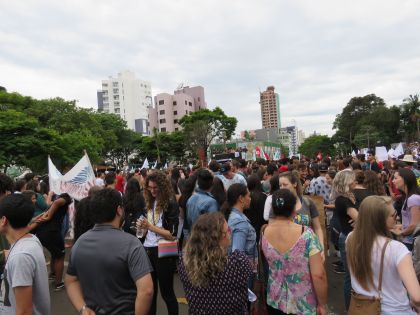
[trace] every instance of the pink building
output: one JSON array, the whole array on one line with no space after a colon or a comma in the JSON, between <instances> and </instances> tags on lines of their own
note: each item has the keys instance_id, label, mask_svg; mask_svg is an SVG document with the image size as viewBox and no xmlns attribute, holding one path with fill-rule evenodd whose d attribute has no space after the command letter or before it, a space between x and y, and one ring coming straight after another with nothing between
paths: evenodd
<instances>
[{"instance_id":1,"label":"pink building","mask_svg":"<svg viewBox=\"0 0 420 315\"><path fill-rule=\"evenodd\" d=\"M204 95L204 88L200 86L190 88L187 86L174 91L174 95L166 93L160 93L154 97L154 108L150 107L148 115L149 121L149 127L150 133L155 128L160 132L171 132L179 130L183 127L179 126L179 121L183 116L207 107Z\"/></svg>"}]
</instances>

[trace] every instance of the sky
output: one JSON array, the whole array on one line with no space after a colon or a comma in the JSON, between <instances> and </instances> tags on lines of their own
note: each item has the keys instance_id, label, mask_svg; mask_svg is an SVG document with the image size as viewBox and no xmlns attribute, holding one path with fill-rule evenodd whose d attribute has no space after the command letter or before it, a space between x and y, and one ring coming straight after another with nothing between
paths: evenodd
<instances>
[{"instance_id":1,"label":"sky","mask_svg":"<svg viewBox=\"0 0 420 315\"><path fill-rule=\"evenodd\" d=\"M259 92L273 84L280 97L282 127L294 123L307 134L314 132L333 135L332 122L352 97L374 93L385 100L387 105L399 105L408 95L420 93L420 0L374 0L334 1L232 0L228 1L210 0L96 1L92 0L54 1L30 0L10 1L0 0L0 85L12 91L38 98L60 97L78 101L78 106L97 108L96 92L101 86L101 81L123 70L132 70L139 79L151 81L153 95L163 92L172 93L180 83L191 86L200 85L204 87L208 108L220 107L229 115L238 118L237 131L262 128L259 104Z\"/></svg>"}]
</instances>

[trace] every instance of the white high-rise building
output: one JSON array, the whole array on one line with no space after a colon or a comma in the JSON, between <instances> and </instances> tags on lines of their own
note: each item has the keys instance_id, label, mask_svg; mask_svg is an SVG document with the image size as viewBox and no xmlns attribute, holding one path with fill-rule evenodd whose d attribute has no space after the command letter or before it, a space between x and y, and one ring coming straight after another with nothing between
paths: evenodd
<instances>
[{"instance_id":1,"label":"white high-rise building","mask_svg":"<svg viewBox=\"0 0 420 315\"><path fill-rule=\"evenodd\" d=\"M113 113L120 116L124 120L127 122L128 128L143 134L149 134L148 125L148 107L152 107L151 83L148 81L144 81L136 78L134 73L127 70L119 73L117 78L110 77L106 80L102 80L102 89L97 92L98 107L98 111L102 112Z\"/></svg>"}]
</instances>

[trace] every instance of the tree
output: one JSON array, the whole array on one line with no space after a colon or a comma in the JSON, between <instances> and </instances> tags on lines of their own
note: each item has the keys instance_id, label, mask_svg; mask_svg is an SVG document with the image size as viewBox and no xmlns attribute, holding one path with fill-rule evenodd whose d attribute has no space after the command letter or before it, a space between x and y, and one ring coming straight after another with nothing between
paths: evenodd
<instances>
[{"instance_id":1,"label":"tree","mask_svg":"<svg viewBox=\"0 0 420 315\"><path fill-rule=\"evenodd\" d=\"M214 110L204 109L185 116L179 122L182 127L185 136L186 146L193 152L197 154L201 149L206 153L211 142L216 139L221 139L224 143L231 138L235 131L237 123L237 119L234 117L228 117L218 106Z\"/></svg>"},{"instance_id":2,"label":"tree","mask_svg":"<svg viewBox=\"0 0 420 315\"><path fill-rule=\"evenodd\" d=\"M420 138L420 104L419 95L418 94L414 95L411 95L403 100L403 104L400 106L401 114L401 126L404 132L404 137L407 142L416 141Z\"/></svg>"},{"instance_id":3,"label":"tree","mask_svg":"<svg viewBox=\"0 0 420 315\"><path fill-rule=\"evenodd\" d=\"M334 144L330 137L323 135L313 135L305 139L305 141L301 144L299 148L299 152L304 155L310 157L315 157L320 151L324 155L335 155L335 151Z\"/></svg>"}]
</instances>

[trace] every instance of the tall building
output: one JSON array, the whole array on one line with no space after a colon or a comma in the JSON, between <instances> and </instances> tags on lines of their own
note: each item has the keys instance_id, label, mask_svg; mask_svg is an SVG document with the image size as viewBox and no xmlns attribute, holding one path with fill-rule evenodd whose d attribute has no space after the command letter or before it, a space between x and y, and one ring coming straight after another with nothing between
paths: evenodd
<instances>
[{"instance_id":1,"label":"tall building","mask_svg":"<svg viewBox=\"0 0 420 315\"><path fill-rule=\"evenodd\" d=\"M270 128L274 128L281 129L280 112L280 104L279 97L278 93L274 93L275 87L270 85L265 92L260 92L260 105L261 109L262 125L263 129Z\"/></svg>"},{"instance_id":2,"label":"tall building","mask_svg":"<svg viewBox=\"0 0 420 315\"><path fill-rule=\"evenodd\" d=\"M98 107L98 111L102 112L113 113L120 116L124 120L127 122L128 128L140 133L145 134L149 134L147 121L148 117L148 107L152 107L151 83L148 81L144 81L136 78L134 73L129 71L123 71L119 73L117 78L110 76L109 79L102 81L102 89L97 92Z\"/></svg>"},{"instance_id":3,"label":"tall building","mask_svg":"<svg viewBox=\"0 0 420 315\"><path fill-rule=\"evenodd\" d=\"M160 132L171 132L181 130L181 126L179 125L179 121L183 116L207 107L204 94L204 88L200 86L192 87L184 87L182 86L176 90L175 90L173 95L166 93L157 94L154 98L155 108L149 107L149 130L151 131L155 128Z\"/></svg>"}]
</instances>

